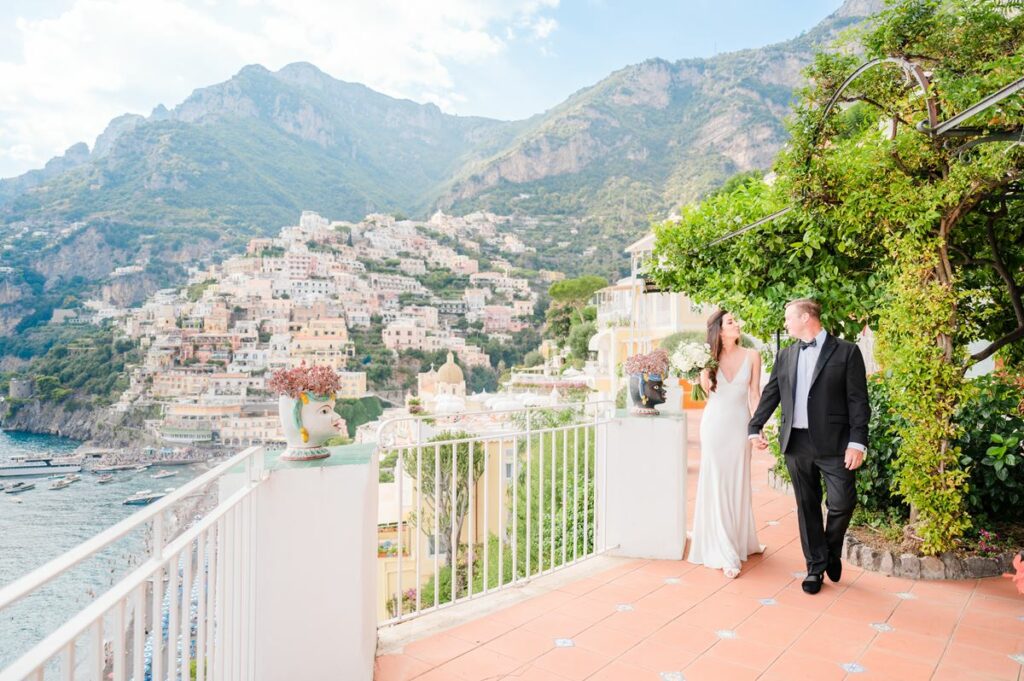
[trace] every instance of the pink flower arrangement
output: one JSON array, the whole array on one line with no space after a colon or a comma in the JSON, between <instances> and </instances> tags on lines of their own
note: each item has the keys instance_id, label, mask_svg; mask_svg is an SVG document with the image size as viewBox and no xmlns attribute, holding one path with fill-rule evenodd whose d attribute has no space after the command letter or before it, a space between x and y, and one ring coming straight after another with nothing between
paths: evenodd
<instances>
[{"instance_id":1,"label":"pink flower arrangement","mask_svg":"<svg viewBox=\"0 0 1024 681\"><path fill-rule=\"evenodd\" d=\"M670 363L668 353L662 349L658 349L646 354L637 354L626 359L624 366L625 372L630 375L637 374L652 374L659 375L663 378L667 376Z\"/></svg>"},{"instance_id":2,"label":"pink flower arrangement","mask_svg":"<svg viewBox=\"0 0 1024 681\"><path fill-rule=\"evenodd\" d=\"M325 366L314 366L310 367L303 365L292 369L284 369L276 371L267 383L268 389L278 394L287 395L294 399L299 399L303 392L319 396L334 395L341 387L340 378L334 370Z\"/></svg>"}]
</instances>

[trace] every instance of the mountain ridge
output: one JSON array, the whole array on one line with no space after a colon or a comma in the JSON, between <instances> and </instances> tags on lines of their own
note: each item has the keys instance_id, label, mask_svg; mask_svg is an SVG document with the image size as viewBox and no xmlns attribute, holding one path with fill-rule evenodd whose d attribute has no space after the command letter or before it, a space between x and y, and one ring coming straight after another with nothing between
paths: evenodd
<instances>
[{"instance_id":1,"label":"mountain ridge","mask_svg":"<svg viewBox=\"0 0 1024 681\"><path fill-rule=\"evenodd\" d=\"M424 217L440 208L457 214L478 210L535 218L509 227L537 248L514 263L528 269L590 270L613 278L622 269L621 247L686 202L696 200L737 172L767 168L787 137L783 123L812 52L881 7L881 0L848 0L835 13L796 38L771 45L702 58L671 61L655 58L619 69L544 112L516 122L447 114L435 105L393 98L360 84L335 79L308 62L295 62L275 71L249 64L225 81L197 89L171 109L159 104L148 116L126 114L113 118L91 147L79 142L41 168L0 182L0 264L12 295L0 305L0 331L13 328L21 317L42 314L32 295L73 295L107 279L119 264L145 264L146 289L178 281L190 255L211 257L253 236L271 233L306 208L335 219L356 220L376 211ZM89 252L93 261L75 270L77 252Z\"/></svg>"}]
</instances>

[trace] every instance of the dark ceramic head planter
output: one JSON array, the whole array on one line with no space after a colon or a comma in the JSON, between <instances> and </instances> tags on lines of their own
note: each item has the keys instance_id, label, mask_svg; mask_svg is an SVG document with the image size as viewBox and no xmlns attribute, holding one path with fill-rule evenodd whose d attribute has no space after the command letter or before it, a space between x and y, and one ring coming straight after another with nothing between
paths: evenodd
<instances>
[{"instance_id":1,"label":"dark ceramic head planter","mask_svg":"<svg viewBox=\"0 0 1024 681\"><path fill-rule=\"evenodd\" d=\"M663 384L663 377L659 374L632 374L629 378L629 387L630 395L633 405L632 413L639 415L656 415L660 414L654 406L664 403L666 399L666 390Z\"/></svg>"}]
</instances>

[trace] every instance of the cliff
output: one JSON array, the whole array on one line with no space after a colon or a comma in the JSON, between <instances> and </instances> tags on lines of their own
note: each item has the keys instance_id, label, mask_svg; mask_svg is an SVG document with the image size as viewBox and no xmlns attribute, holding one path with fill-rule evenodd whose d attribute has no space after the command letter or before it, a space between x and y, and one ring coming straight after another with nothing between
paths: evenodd
<instances>
[{"instance_id":1,"label":"cliff","mask_svg":"<svg viewBox=\"0 0 1024 681\"><path fill-rule=\"evenodd\" d=\"M21 401L6 400L0 404L0 429L14 431L57 435L83 441L99 447L137 447L152 443L152 438L145 432L142 413L118 413L106 407L70 402L55 402L33 399Z\"/></svg>"}]
</instances>

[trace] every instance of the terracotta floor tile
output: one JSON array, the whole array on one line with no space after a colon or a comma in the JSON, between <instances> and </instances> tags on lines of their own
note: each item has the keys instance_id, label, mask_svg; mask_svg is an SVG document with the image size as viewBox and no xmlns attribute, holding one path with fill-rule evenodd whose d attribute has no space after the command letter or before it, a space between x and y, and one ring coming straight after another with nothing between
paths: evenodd
<instances>
[{"instance_id":1,"label":"terracotta floor tile","mask_svg":"<svg viewBox=\"0 0 1024 681\"><path fill-rule=\"evenodd\" d=\"M516 625L500 618L496 615L493 615L474 620L445 631L445 634L473 642L479 645L495 638L513 629Z\"/></svg>"},{"instance_id":2,"label":"terracotta floor tile","mask_svg":"<svg viewBox=\"0 0 1024 681\"><path fill-rule=\"evenodd\" d=\"M932 681L1006 681L1006 679L1015 679L1020 678L1016 675L1008 677L995 675L972 668L953 665L945 663L940 663L932 677Z\"/></svg>"},{"instance_id":3,"label":"terracotta floor tile","mask_svg":"<svg viewBox=\"0 0 1024 681\"><path fill-rule=\"evenodd\" d=\"M913 586L911 592L920 599L948 603L956 605L963 605L971 598L976 586L975 580L937 580L935 581L920 581Z\"/></svg>"},{"instance_id":4,"label":"terracotta floor tile","mask_svg":"<svg viewBox=\"0 0 1024 681\"><path fill-rule=\"evenodd\" d=\"M489 642L482 647L486 650L491 650L495 652L523 662L530 661L545 653L553 648L555 639L542 634L519 628L511 631Z\"/></svg>"},{"instance_id":5,"label":"terracotta floor tile","mask_svg":"<svg viewBox=\"0 0 1024 681\"><path fill-rule=\"evenodd\" d=\"M865 620L873 622L885 621L903 601L893 594L883 591L874 591L855 583L846 588L834 601L825 612L830 615L857 620Z\"/></svg>"},{"instance_id":6,"label":"terracotta floor tile","mask_svg":"<svg viewBox=\"0 0 1024 681\"><path fill-rule=\"evenodd\" d=\"M453 672L442 669L434 669L416 677L416 681L463 681L463 678L457 675Z\"/></svg>"},{"instance_id":7,"label":"terracotta floor tile","mask_svg":"<svg viewBox=\"0 0 1024 681\"><path fill-rule=\"evenodd\" d=\"M660 681L660 674L651 670L628 664L619 661L615 661L600 670L588 679L588 681ZM665 671L682 671L680 670L662 670Z\"/></svg>"},{"instance_id":8,"label":"terracotta floor tile","mask_svg":"<svg viewBox=\"0 0 1024 681\"><path fill-rule=\"evenodd\" d=\"M537 659L534 664L538 667L572 680L581 680L586 678L610 663L612 658L594 651L578 647L571 647L567 648L556 648Z\"/></svg>"},{"instance_id":9,"label":"terracotta floor tile","mask_svg":"<svg viewBox=\"0 0 1024 681\"><path fill-rule=\"evenodd\" d=\"M583 595L605 584L605 582L600 580L588 578L561 585L558 590L572 595L579 596Z\"/></svg>"},{"instance_id":10,"label":"terracotta floor tile","mask_svg":"<svg viewBox=\"0 0 1024 681\"><path fill-rule=\"evenodd\" d=\"M968 604L968 610L1007 615L1014 616L1024 616L1024 597L1020 597L1012 599L989 596L975 593Z\"/></svg>"},{"instance_id":11,"label":"terracotta floor tile","mask_svg":"<svg viewBox=\"0 0 1024 681\"><path fill-rule=\"evenodd\" d=\"M739 636L735 639L723 639L710 648L704 655L724 659L760 671L764 671L772 665L784 649L777 646L770 645Z\"/></svg>"},{"instance_id":12,"label":"terracotta floor tile","mask_svg":"<svg viewBox=\"0 0 1024 681\"><path fill-rule=\"evenodd\" d=\"M927 636L913 632L897 629L892 631L880 632L872 641L871 648L912 658L917 658L935 664L940 660L948 643L948 639Z\"/></svg>"},{"instance_id":13,"label":"terracotta floor tile","mask_svg":"<svg viewBox=\"0 0 1024 681\"><path fill-rule=\"evenodd\" d=\"M553 639L562 638L571 638L589 627L591 623L581 619L557 613L549 613L544 616L526 623L522 628L547 636Z\"/></svg>"},{"instance_id":14,"label":"terracotta floor tile","mask_svg":"<svg viewBox=\"0 0 1024 681\"><path fill-rule=\"evenodd\" d=\"M876 649L872 647L857 661L866 671L862 674L857 674L857 678L890 679L894 681L929 681L937 665L937 661L925 661Z\"/></svg>"},{"instance_id":15,"label":"terracotta floor tile","mask_svg":"<svg viewBox=\"0 0 1024 681\"><path fill-rule=\"evenodd\" d=\"M649 575L654 575L662 578L679 577L696 567L687 561L683 560L677 561L663 561L653 561L637 570L638 573Z\"/></svg>"},{"instance_id":16,"label":"terracotta floor tile","mask_svg":"<svg viewBox=\"0 0 1024 681\"><path fill-rule=\"evenodd\" d=\"M647 638L647 634L628 631L612 627L604 623L600 623L589 628L573 638L575 646L595 651L614 658L622 654Z\"/></svg>"},{"instance_id":17,"label":"terracotta floor tile","mask_svg":"<svg viewBox=\"0 0 1024 681\"><path fill-rule=\"evenodd\" d=\"M443 665L439 669L452 673L467 681L482 681L508 674L522 665L520 662L514 659L483 648L477 648Z\"/></svg>"},{"instance_id":18,"label":"terracotta floor tile","mask_svg":"<svg viewBox=\"0 0 1024 681\"><path fill-rule=\"evenodd\" d=\"M1022 597L1017 591L1012 580L998 577L979 579L974 594L981 596L992 596L1012 600L1018 600Z\"/></svg>"},{"instance_id":19,"label":"terracotta floor tile","mask_svg":"<svg viewBox=\"0 0 1024 681\"><path fill-rule=\"evenodd\" d=\"M757 678L761 672L748 667L742 666L725 660L704 655L699 658L685 669L684 673L686 681L751 681Z\"/></svg>"},{"instance_id":20,"label":"terracotta floor tile","mask_svg":"<svg viewBox=\"0 0 1024 681\"><path fill-rule=\"evenodd\" d=\"M611 616L602 621L603 625L622 630L647 636L662 628L673 619L672 615L661 612L643 612L635 610L632 611L616 612Z\"/></svg>"},{"instance_id":21,"label":"terracotta floor tile","mask_svg":"<svg viewBox=\"0 0 1024 681\"><path fill-rule=\"evenodd\" d=\"M664 672L681 671L700 655L698 653L684 650L674 646L667 646L650 640L646 640L627 651L619 657L618 661L655 672Z\"/></svg>"},{"instance_id":22,"label":"terracotta floor tile","mask_svg":"<svg viewBox=\"0 0 1024 681\"><path fill-rule=\"evenodd\" d=\"M1024 632L1024 621L1015 616L999 613L980 611L969 607L961 617L958 624L968 626L1018 634Z\"/></svg>"},{"instance_id":23,"label":"terracotta floor tile","mask_svg":"<svg viewBox=\"0 0 1024 681\"><path fill-rule=\"evenodd\" d=\"M412 657L404 655L385 655L376 658L374 669L374 681L407 681L430 670L431 665Z\"/></svg>"},{"instance_id":24,"label":"terracotta floor tile","mask_svg":"<svg viewBox=\"0 0 1024 681\"><path fill-rule=\"evenodd\" d=\"M641 599L658 588L652 585L648 587L626 586L613 583L609 583L595 589L587 594L587 598L600 601L614 604L631 603Z\"/></svg>"},{"instance_id":25,"label":"terracotta floor tile","mask_svg":"<svg viewBox=\"0 0 1024 681\"><path fill-rule=\"evenodd\" d=\"M530 663L518 668L509 673L498 678L504 681L566 681L565 677L560 676L549 671L539 668L534 663Z\"/></svg>"},{"instance_id":26,"label":"terracotta floor tile","mask_svg":"<svg viewBox=\"0 0 1024 681\"><path fill-rule=\"evenodd\" d=\"M583 596L558 607L551 612L578 619L592 625L606 619L616 612L616 604L593 600Z\"/></svg>"},{"instance_id":27,"label":"terracotta floor tile","mask_svg":"<svg viewBox=\"0 0 1024 681\"><path fill-rule=\"evenodd\" d=\"M839 681L845 677L846 673L839 664L815 657L800 655L791 651L785 651L775 662L760 678L764 681Z\"/></svg>"},{"instance_id":28,"label":"terracotta floor tile","mask_svg":"<svg viewBox=\"0 0 1024 681\"><path fill-rule=\"evenodd\" d=\"M911 591L915 583L913 580L887 576L869 571L865 571L858 577L857 581L861 586L878 591L888 591L894 593Z\"/></svg>"},{"instance_id":29,"label":"terracotta floor tile","mask_svg":"<svg viewBox=\"0 0 1024 681\"><path fill-rule=\"evenodd\" d=\"M826 659L839 664L855 660L864 650L876 632L866 627L862 630L851 626L847 620L832 618L842 623L842 630L821 624L821 620L829 616L823 616L809 627L789 649L800 654Z\"/></svg>"},{"instance_id":30,"label":"terracotta floor tile","mask_svg":"<svg viewBox=\"0 0 1024 681\"><path fill-rule=\"evenodd\" d=\"M950 643L942 659L940 664L971 669L978 673L990 674L1003 679L1015 679L1021 670L1021 665L1005 654L995 653L974 647L956 643Z\"/></svg>"},{"instance_id":31,"label":"terracotta floor tile","mask_svg":"<svg viewBox=\"0 0 1024 681\"><path fill-rule=\"evenodd\" d=\"M550 610L563 605L576 599L577 596L558 590L554 590L540 596L535 597L526 602L532 607L542 610Z\"/></svg>"},{"instance_id":32,"label":"terracotta floor tile","mask_svg":"<svg viewBox=\"0 0 1024 681\"><path fill-rule=\"evenodd\" d=\"M1024 631L1013 632L1007 631L995 631L990 629L961 624L953 633L952 642L977 647L988 651L1006 654L1015 654L1024 651Z\"/></svg>"},{"instance_id":33,"label":"terracotta floor tile","mask_svg":"<svg viewBox=\"0 0 1024 681\"><path fill-rule=\"evenodd\" d=\"M702 653L716 643L719 639L711 630L692 626L681 620L678 620L667 625L647 638L648 641L695 653Z\"/></svg>"},{"instance_id":34,"label":"terracotta floor tile","mask_svg":"<svg viewBox=\"0 0 1024 681\"><path fill-rule=\"evenodd\" d=\"M739 636L766 644L778 646L783 650L796 641L810 625L814 618L813 614L793 607L776 605L759 610L746 620L738 625L736 631Z\"/></svg>"},{"instance_id":35,"label":"terracotta floor tile","mask_svg":"<svg viewBox=\"0 0 1024 681\"><path fill-rule=\"evenodd\" d=\"M899 630L906 630L925 635L945 638L949 637L960 618L961 609L957 607L934 603L930 603L914 600L909 600L899 604L887 621L890 625Z\"/></svg>"},{"instance_id":36,"label":"terracotta floor tile","mask_svg":"<svg viewBox=\"0 0 1024 681\"><path fill-rule=\"evenodd\" d=\"M432 667L438 666L475 648L477 643L446 634L437 634L406 645L403 651L405 655L411 656L427 663Z\"/></svg>"}]
</instances>

